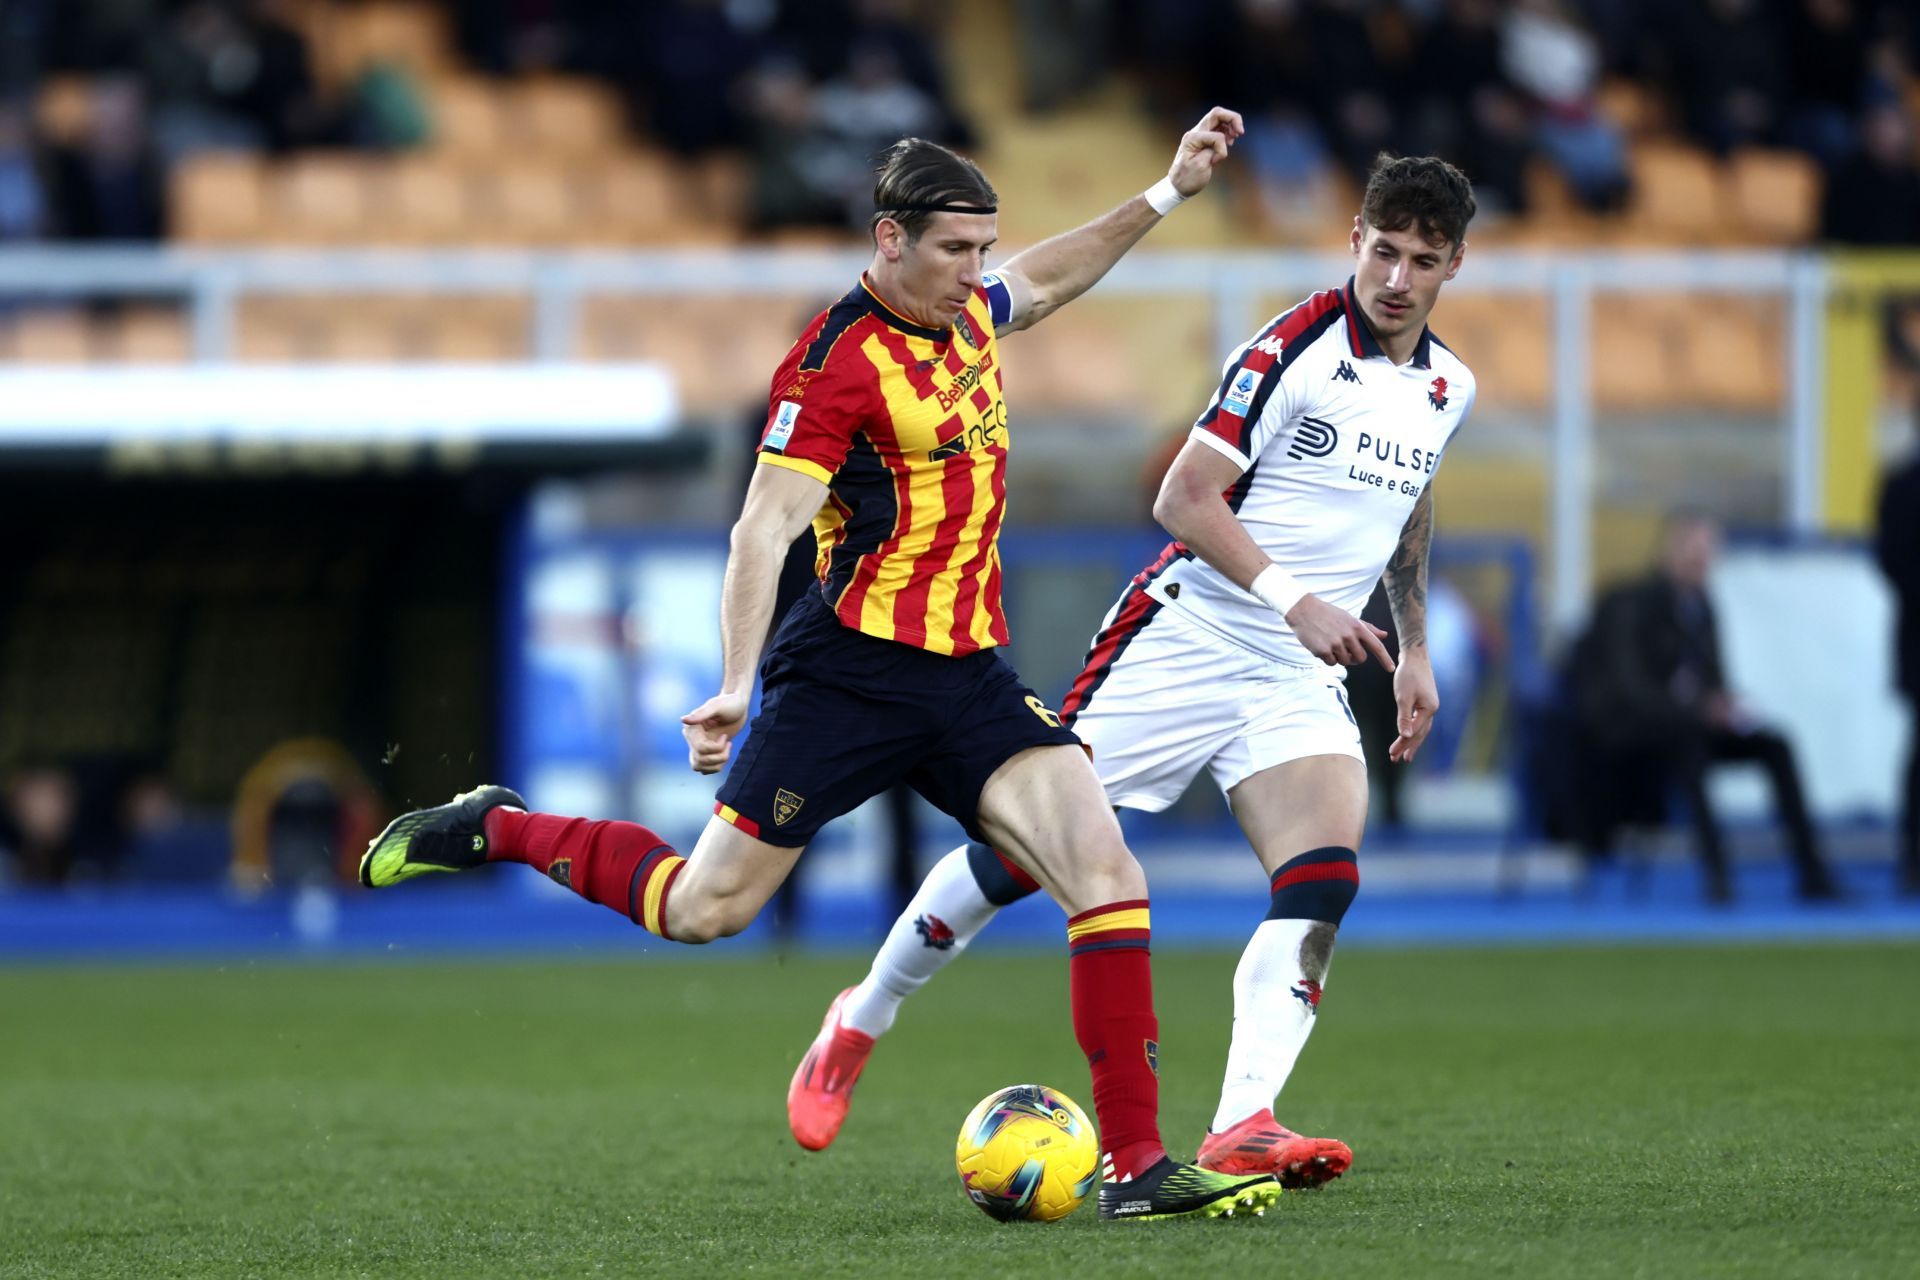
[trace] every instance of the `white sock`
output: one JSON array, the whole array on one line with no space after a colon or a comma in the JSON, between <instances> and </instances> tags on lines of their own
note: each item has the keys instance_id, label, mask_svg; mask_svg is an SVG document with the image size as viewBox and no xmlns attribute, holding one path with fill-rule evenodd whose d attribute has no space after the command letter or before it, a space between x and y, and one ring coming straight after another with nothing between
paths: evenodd
<instances>
[{"instance_id":1,"label":"white sock","mask_svg":"<svg viewBox=\"0 0 1920 1280\"><path fill-rule=\"evenodd\" d=\"M891 1028L900 1004L955 958L999 910L986 899L971 870L965 844L942 858L930 871L911 901L895 922L873 961L869 974L848 997L841 1009L842 1024L877 1038Z\"/></svg>"},{"instance_id":2,"label":"white sock","mask_svg":"<svg viewBox=\"0 0 1920 1280\"><path fill-rule=\"evenodd\" d=\"M1274 1104L1316 1022L1320 987L1307 981L1300 965L1300 945L1317 921L1290 919L1262 921L1247 945L1234 976L1234 1022L1222 1092L1211 1130L1217 1133Z\"/></svg>"}]
</instances>

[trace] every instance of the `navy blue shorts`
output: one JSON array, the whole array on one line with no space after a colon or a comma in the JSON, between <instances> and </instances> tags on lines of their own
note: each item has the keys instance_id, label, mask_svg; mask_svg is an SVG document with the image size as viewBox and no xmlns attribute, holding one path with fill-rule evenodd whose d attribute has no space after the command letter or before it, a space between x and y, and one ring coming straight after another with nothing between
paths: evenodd
<instances>
[{"instance_id":1,"label":"navy blue shorts","mask_svg":"<svg viewBox=\"0 0 1920 1280\"><path fill-rule=\"evenodd\" d=\"M982 840L975 816L986 779L1005 761L1030 746L1080 744L993 648L954 658L868 635L843 625L815 589L792 606L761 663L762 707L717 797L716 813L751 836L781 847L805 846L822 826L901 781L908 784Z\"/></svg>"}]
</instances>

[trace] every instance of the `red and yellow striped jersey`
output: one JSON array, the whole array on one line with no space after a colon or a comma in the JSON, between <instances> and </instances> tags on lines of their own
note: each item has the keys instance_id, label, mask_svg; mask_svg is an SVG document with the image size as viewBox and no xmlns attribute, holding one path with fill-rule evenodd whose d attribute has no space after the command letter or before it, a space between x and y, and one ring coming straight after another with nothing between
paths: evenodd
<instances>
[{"instance_id":1,"label":"red and yellow striped jersey","mask_svg":"<svg viewBox=\"0 0 1920 1280\"><path fill-rule=\"evenodd\" d=\"M813 523L820 549L816 569L828 602L844 626L942 654L963 655L1009 641L1001 603L1001 570L997 542L1003 513L1008 430L988 292L978 289L952 327L935 330L913 323L889 308L863 276L859 285L810 323L773 378L758 461L811 475L829 486L828 499Z\"/></svg>"}]
</instances>

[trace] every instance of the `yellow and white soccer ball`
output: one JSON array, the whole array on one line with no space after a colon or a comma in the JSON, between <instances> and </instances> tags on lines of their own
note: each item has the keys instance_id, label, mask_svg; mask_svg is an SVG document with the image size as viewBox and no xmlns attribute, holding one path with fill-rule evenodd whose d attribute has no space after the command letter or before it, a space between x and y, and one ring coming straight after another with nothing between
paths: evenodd
<instances>
[{"instance_id":1,"label":"yellow and white soccer ball","mask_svg":"<svg viewBox=\"0 0 1920 1280\"><path fill-rule=\"evenodd\" d=\"M981 1101L963 1122L956 1146L956 1164L965 1192L976 1205L996 1220L1054 1221L1069 1215L1095 1186L1099 1175L1100 1151L1094 1127L1080 1107L1064 1094L1041 1085L1018 1085L999 1090Z\"/></svg>"}]
</instances>

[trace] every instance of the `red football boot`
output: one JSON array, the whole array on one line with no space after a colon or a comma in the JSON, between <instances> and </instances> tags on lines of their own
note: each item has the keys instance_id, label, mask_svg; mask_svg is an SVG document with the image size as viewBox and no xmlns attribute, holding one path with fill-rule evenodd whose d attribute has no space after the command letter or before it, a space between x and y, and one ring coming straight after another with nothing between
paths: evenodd
<instances>
[{"instance_id":1,"label":"red football boot","mask_svg":"<svg viewBox=\"0 0 1920 1280\"><path fill-rule=\"evenodd\" d=\"M803 1148L822 1151L833 1142L849 1110L852 1092L874 1046L874 1037L840 1025L840 1008L854 988L849 987L834 997L819 1032L797 1068L790 1084L787 1102L791 1133Z\"/></svg>"},{"instance_id":2,"label":"red football boot","mask_svg":"<svg viewBox=\"0 0 1920 1280\"><path fill-rule=\"evenodd\" d=\"M1262 1109L1220 1133L1208 1133L1195 1160L1200 1167L1227 1174L1271 1174L1287 1189L1316 1188L1346 1172L1353 1160L1349 1146L1336 1140L1304 1137L1280 1125L1270 1110Z\"/></svg>"}]
</instances>

